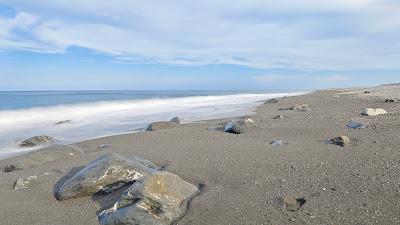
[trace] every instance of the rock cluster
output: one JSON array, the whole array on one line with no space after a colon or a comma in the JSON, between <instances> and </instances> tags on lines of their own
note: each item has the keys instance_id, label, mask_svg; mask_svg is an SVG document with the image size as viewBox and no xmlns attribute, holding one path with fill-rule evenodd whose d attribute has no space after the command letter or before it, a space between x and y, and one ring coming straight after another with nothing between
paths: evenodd
<instances>
[{"instance_id":1,"label":"rock cluster","mask_svg":"<svg viewBox=\"0 0 400 225\"><path fill-rule=\"evenodd\" d=\"M311 111L311 110L308 105L309 104L295 104L294 106L287 108L283 108L279 110L290 110L300 112L307 112Z\"/></svg>"},{"instance_id":2,"label":"rock cluster","mask_svg":"<svg viewBox=\"0 0 400 225\"><path fill-rule=\"evenodd\" d=\"M21 147L33 147L41 145L48 144L52 143L56 141L56 139L52 137L44 135L40 135L42 136L35 136L24 140L18 145Z\"/></svg>"},{"instance_id":3,"label":"rock cluster","mask_svg":"<svg viewBox=\"0 0 400 225\"><path fill-rule=\"evenodd\" d=\"M268 100L263 104L274 104L279 102L277 99L273 98Z\"/></svg>"},{"instance_id":4,"label":"rock cluster","mask_svg":"<svg viewBox=\"0 0 400 225\"><path fill-rule=\"evenodd\" d=\"M361 115L368 116L374 116L387 114L387 111L381 108L367 108L362 111Z\"/></svg>"},{"instance_id":5,"label":"rock cluster","mask_svg":"<svg viewBox=\"0 0 400 225\"><path fill-rule=\"evenodd\" d=\"M111 154L99 158L90 163L84 168L63 184L56 194L57 199L63 200L90 195L101 193L109 193L126 185L130 185L115 204L109 209L102 211L98 217L100 224L105 225L169 225L174 223L183 216L184 216L188 208L188 202L200 191L197 187L183 180L177 175L164 171L159 171L159 168L149 161L135 157L136 158L128 158L118 154Z\"/></svg>"}]
</instances>

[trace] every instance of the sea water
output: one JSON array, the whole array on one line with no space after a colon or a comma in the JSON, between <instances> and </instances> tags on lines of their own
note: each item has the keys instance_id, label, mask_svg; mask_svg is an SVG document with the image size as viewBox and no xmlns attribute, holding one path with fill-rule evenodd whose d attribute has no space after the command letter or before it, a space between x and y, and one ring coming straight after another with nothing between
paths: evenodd
<instances>
[{"instance_id":1,"label":"sea water","mask_svg":"<svg viewBox=\"0 0 400 225\"><path fill-rule=\"evenodd\" d=\"M0 92L0 158L4 158L18 152L25 151L31 149L19 149L18 144L24 139L38 135L46 135L54 137L62 143L71 143L106 136L143 131L148 123L156 121L165 121L175 116L179 117L184 124L209 119L213 119L251 114L254 109L268 99L286 96L300 95L305 92L272 92L230 91L50 91L45 92Z\"/></svg>"}]
</instances>

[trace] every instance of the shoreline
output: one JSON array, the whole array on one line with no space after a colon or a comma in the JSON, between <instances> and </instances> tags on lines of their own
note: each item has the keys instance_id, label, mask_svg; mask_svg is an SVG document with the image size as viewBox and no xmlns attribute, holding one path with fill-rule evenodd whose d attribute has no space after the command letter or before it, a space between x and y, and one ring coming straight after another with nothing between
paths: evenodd
<instances>
[{"instance_id":1,"label":"shoreline","mask_svg":"<svg viewBox=\"0 0 400 225\"><path fill-rule=\"evenodd\" d=\"M0 197L8 204L0 203L0 213L6 225L27 224L42 225L97 224L98 211L104 208L104 200L93 196L58 202L54 196L54 191L61 180L100 156L111 153L117 153L127 156L136 156L149 160L195 185L205 185L204 191L191 202L190 210L177 224L211 225L227 224L400 224L399 210L400 176L398 172L400 156L398 148L400 144L400 107L398 103L385 103L384 99L400 91L400 86L320 90L304 95L277 99L278 103L264 104L255 109L254 119L255 123L242 134L236 135L223 132L220 128L232 118L217 119L181 125L175 128L157 131L117 135L74 143L76 149L64 148L75 153L28 169L1 174L0 185ZM12 190L17 178L46 174L37 183L24 190ZM304 200L304 204L294 211L282 210L277 199L286 196ZM375 117L364 117L359 114L365 107L384 108L389 114ZM345 147L324 143L328 139L343 135L350 136L352 143ZM280 110L297 104L308 104L311 112L298 112L291 110ZM351 120L368 124L367 129L349 129L345 127ZM0 160L0 167L13 163L15 159ZM272 140L283 140L283 146L271 146ZM53 146L46 150L58 150L61 146ZM272 119L278 115L282 115L282 119ZM372 91L365 95L364 90Z\"/></svg>"}]
</instances>

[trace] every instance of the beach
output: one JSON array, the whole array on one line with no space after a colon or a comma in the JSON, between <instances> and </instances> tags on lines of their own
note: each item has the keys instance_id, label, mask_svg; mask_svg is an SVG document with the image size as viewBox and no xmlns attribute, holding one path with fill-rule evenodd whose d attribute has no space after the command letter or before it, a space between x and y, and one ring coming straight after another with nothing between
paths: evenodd
<instances>
[{"instance_id":1,"label":"beach","mask_svg":"<svg viewBox=\"0 0 400 225\"><path fill-rule=\"evenodd\" d=\"M128 157L136 156L149 160L167 171L180 176L184 180L201 188L201 193L190 201L189 210L176 224L210 225L267 224L400 224L400 104L385 102L387 98L399 98L400 85L365 88L333 89L316 91L305 95L279 98L277 103L267 103L257 108L251 117L254 122L243 134L224 133L223 128L232 118L216 119L184 124L169 129L112 136L75 143L68 146L53 146L38 151L49 151L66 148L76 153L25 169L0 174L0 224L9 225L29 224L34 225L97 225L99 212L111 206L118 199L119 195L91 196L62 201L55 199L55 193L62 183L94 159L115 152ZM278 200L289 196L302 201L297 210L283 210ZM37 175L35 183L25 189L14 190L16 179ZM368 107L385 109L388 114L376 116L362 116L361 112ZM346 135L352 142L344 147L328 143L329 139ZM366 129L352 129L345 126L351 122L358 122L366 125ZM287 110L297 104L307 104L310 110L305 111ZM19 156L0 161L2 169L18 160ZM275 140L282 140L281 145L270 145ZM273 119L280 114L282 119Z\"/></svg>"}]
</instances>

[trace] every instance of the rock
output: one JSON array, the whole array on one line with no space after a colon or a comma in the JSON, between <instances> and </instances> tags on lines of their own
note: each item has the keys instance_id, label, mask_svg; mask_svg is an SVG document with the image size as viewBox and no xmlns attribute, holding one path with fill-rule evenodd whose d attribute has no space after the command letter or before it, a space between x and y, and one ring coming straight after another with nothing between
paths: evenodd
<instances>
[{"instance_id":1,"label":"rock","mask_svg":"<svg viewBox=\"0 0 400 225\"><path fill-rule=\"evenodd\" d=\"M24 178L20 178L16 181L14 186L14 190L26 189L27 188L31 185L32 181L36 180L39 178L36 176L31 176Z\"/></svg>"},{"instance_id":2,"label":"rock","mask_svg":"<svg viewBox=\"0 0 400 225\"><path fill-rule=\"evenodd\" d=\"M282 115L278 115L273 118L274 119L283 119L287 117Z\"/></svg>"},{"instance_id":3,"label":"rock","mask_svg":"<svg viewBox=\"0 0 400 225\"><path fill-rule=\"evenodd\" d=\"M9 164L3 168L4 173L10 172L18 170L22 170L39 166L57 160L75 155L79 155L84 154L83 151L78 148L74 148L70 146L66 145L56 145L49 148L41 149L36 151L30 152L26 154L18 156L14 158L8 159L5 163Z\"/></svg>"},{"instance_id":4,"label":"rock","mask_svg":"<svg viewBox=\"0 0 400 225\"><path fill-rule=\"evenodd\" d=\"M367 94L372 93L369 91L365 91L362 93Z\"/></svg>"},{"instance_id":5,"label":"rock","mask_svg":"<svg viewBox=\"0 0 400 225\"><path fill-rule=\"evenodd\" d=\"M330 140L329 143L332 144L344 147L350 144L351 143L350 139L346 136L339 136L341 137L336 137Z\"/></svg>"},{"instance_id":6,"label":"rock","mask_svg":"<svg viewBox=\"0 0 400 225\"><path fill-rule=\"evenodd\" d=\"M39 178L45 175L47 175L50 173L46 173L39 176L36 176L36 175L23 178L20 178L16 181L14 186L14 190L19 190L28 188L35 184L38 184L39 182Z\"/></svg>"},{"instance_id":7,"label":"rock","mask_svg":"<svg viewBox=\"0 0 400 225\"><path fill-rule=\"evenodd\" d=\"M367 128L367 125L357 122L351 122L347 124L346 127L350 129L363 129Z\"/></svg>"},{"instance_id":8,"label":"rock","mask_svg":"<svg viewBox=\"0 0 400 225\"><path fill-rule=\"evenodd\" d=\"M276 147L282 146L284 143L284 141L282 140L272 140L274 141L270 142L270 145Z\"/></svg>"},{"instance_id":9,"label":"rock","mask_svg":"<svg viewBox=\"0 0 400 225\"><path fill-rule=\"evenodd\" d=\"M170 122L180 124L180 118L178 117L173 117L170 121Z\"/></svg>"},{"instance_id":10,"label":"rock","mask_svg":"<svg viewBox=\"0 0 400 225\"><path fill-rule=\"evenodd\" d=\"M105 155L95 160L90 163L62 185L60 189L56 193L57 200L63 200L86 196L94 194L99 192L103 193L107 193L126 185L130 184L142 177L148 175L152 172L158 170L158 167L149 161L137 157L129 158L114 153L114 154Z\"/></svg>"},{"instance_id":11,"label":"rock","mask_svg":"<svg viewBox=\"0 0 400 225\"><path fill-rule=\"evenodd\" d=\"M175 122L161 121L159 122L154 122L150 124L147 126L146 131L154 131L166 129L169 129L177 127L179 124Z\"/></svg>"},{"instance_id":12,"label":"rock","mask_svg":"<svg viewBox=\"0 0 400 225\"><path fill-rule=\"evenodd\" d=\"M279 197L277 200L278 204L278 208L282 210L290 211L294 212L299 210L306 202L305 198L301 197L299 198L295 198L291 196L286 196L284 197Z\"/></svg>"},{"instance_id":13,"label":"rock","mask_svg":"<svg viewBox=\"0 0 400 225\"><path fill-rule=\"evenodd\" d=\"M55 142L56 139L53 138L49 136L43 135L41 136L37 136L27 139L23 141L18 145L21 147L33 147L41 145L48 144Z\"/></svg>"},{"instance_id":14,"label":"rock","mask_svg":"<svg viewBox=\"0 0 400 225\"><path fill-rule=\"evenodd\" d=\"M250 126L254 126L254 120L250 117L248 115L237 120L234 120L230 121L225 125L224 132L236 134L240 134L245 132L246 128L247 128Z\"/></svg>"},{"instance_id":15,"label":"rock","mask_svg":"<svg viewBox=\"0 0 400 225\"><path fill-rule=\"evenodd\" d=\"M66 123L70 123L73 121L71 120L62 120L64 121L60 121L56 123L54 124L57 125L58 125Z\"/></svg>"},{"instance_id":16,"label":"rock","mask_svg":"<svg viewBox=\"0 0 400 225\"><path fill-rule=\"evenodd\" d=\"M379 108L375 108L377 109L371 108L367 108L365 109L364 109L362 113L361 114L361 115L368 116L374 116L387 114L387 111L383 110L385 109Z\"/></svg>"},{"instance_id":17,"label":"rock","mask_svg":"<svg viewBox=\"0 0 400 225\"><path fill-rule=\"evenodd\" d=\"M199 191L197 187L185 181L176 175L165 171L154 172L151 176L141 178L137 181L124 193L119 201L111 208L100 213L98 217L100 224L105 225L169 225L175 222L179 219L186 213L188 203Z\"/></svg>"},{"instance_id":18,"label":"rock","mask_svg":"<svg viewBox=\"0 0 400 225\"><path fill-rule=\"evenodd\" d=\"M279 102L277 99L273 98L268 100L263 104L274 104Z\"/></svg>"},{"instance_id":19,"label":"rock","mask_svg":"<svg viewBox=\"0 0 400 225\"><path fill-rule=\"evenodd\" d=\"M385 102L390 103L395 103L398 101L395 99L386 99Z\"/></svg>"}]
</instances>

